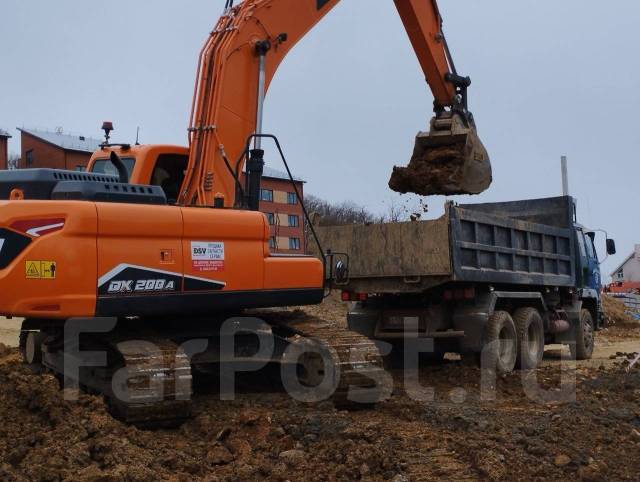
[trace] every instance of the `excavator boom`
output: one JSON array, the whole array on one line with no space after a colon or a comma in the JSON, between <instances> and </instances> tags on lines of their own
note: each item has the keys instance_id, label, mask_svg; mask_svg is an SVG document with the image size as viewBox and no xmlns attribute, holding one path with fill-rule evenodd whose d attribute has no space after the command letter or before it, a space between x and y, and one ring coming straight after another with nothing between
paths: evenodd
<instances>
[{"instance_id":1,"label":"excavator boom","mask_svg":"<svg viewBox=\"0 0 640 482\"><path fill-rule=\"evenodd\" d=\"M435 116L430 122L430 132L420 132L417 136L413 154L408 167L395 167L388 186L393 190L402 193L413 193L424 195L478 194L488 189L492 181L492 171L488 153L478 135L472 114L468 111L467 90L471 83L471 79L458 75L442 28L443 22L436 0L394 0L399 13L434 96Z\"/></svg>"},{"instance_id":2,"label":"excavator boom","mask_svg":"<svg viewBox=\"0 0 640 482\"><path fill-rule=\"evenodd\" d=\"M281 62L298 41L302 38L338 4L340 0L246 0L235 6L230 0L201 52L190 126L190 159L178 203L185 205L203 205L246 206L251 195L242 189L240 175L249 156L246 148L248 136L261 133L264 96ZM389 187L397 191L423 194L476 194L485 190L491 184L491 169L487 153L477 135L472 116L467 110L466 90L471 81L457 74L442 29L442 20L435 0L393 0L396 6L435 99L435 114L429 133L419 133L409 168L395 168ZM259 137L254 144L255 163L247 170L261 172L261 143Z\"/></svg>"}]
</instances>

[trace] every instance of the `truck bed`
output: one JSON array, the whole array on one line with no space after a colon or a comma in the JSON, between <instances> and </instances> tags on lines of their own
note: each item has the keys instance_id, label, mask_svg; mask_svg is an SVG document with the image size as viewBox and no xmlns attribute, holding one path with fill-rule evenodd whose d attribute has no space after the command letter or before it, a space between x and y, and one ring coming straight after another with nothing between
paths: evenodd
<instances>
[{"instance_id":1,"label":"truck bed","mask_svg":"<svg viewBox=\"0 0 640 482\"><path fill-rule=\"evenodd\" d=\"M418 222L316 227L323 249L348 255L349 263L349 280L340 286L350 291L372 293L387 293L418 292L453 281L482 283L569 287L576 284L573 231L574 205L571 197L470 205L445 204L445 214L440 219Z\"/></svg>"}]
</instances>

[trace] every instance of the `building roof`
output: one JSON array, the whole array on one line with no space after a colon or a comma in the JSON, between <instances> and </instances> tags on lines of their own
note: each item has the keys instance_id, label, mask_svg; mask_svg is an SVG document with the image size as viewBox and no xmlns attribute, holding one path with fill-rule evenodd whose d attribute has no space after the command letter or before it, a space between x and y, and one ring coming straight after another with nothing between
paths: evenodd
<instances>
[{"instance_id":1,"label":"building roof","mask_svg":"<svg viewBox=\"0 0 640 482\"><path fill-rule=\"evenodd\" d=\"M262 177L266 178L279 180L290 181L290 179L287 173L283 171L278 170L265 165L263 171ZM301 177L293 176L294 181L302 183L306 182ZM246 163L243 169L243 174L246 174Z\"/></svg>"},{"instance_id":2,"label":"building roof","mask_svg":"<svg viewBox=\"0 0 640 482\"><path fill-rule=\"evenodd\" d=\"M18 128L18 130L61 148L66 150L70 150L93 153L98 149L103 142L102 140L76 135L64 134L53 132L24 128ZM264 167L263 177L289 181L289 177L287 173L267 166ZM300 182L305 182L303 179L293 175L294 180ZM4 132L0 129L0 133Z\"/></svg>"},{"instance_id":3,"label":"building roof","mask_svg":"<svg viewBox=\"0 0 640 482\"><path fill-rule=\"evenodd\" d=\"M274 179L277 179L289 181L290 179L287 173L270 167L265 165L263 173L263 177ZM296 176L292 176L294 180L300 182L305 182L303 179Z\"/></svg>"},{"instance_id":4,"label":"building roof","mask_svg":"<svg viewBox=\"0 0 640 482\"><path fill-rule=\"evenodd\" d=\"M630 260L634 258L636 254L636 251L634 251L609 275L612 276L612 277L623 268L625 264L627 264Z\"/></svg>"},{"instance_id":5,"label":"building roof","mask_svg":"<svg viewBox=\"0 0 640 482\"><path fill-rule=\"evenodd\" d=\"M87 137L79 135L64 134L62 133L37 130L36 129L18 128L18 130L22 132L42 140L48 143L66 150L78 151L83 152L92 153L98 149L103 142L102 140Z\"/></svg>"},{"instance_id":6,"label":"building roof","mask_svg":"<svg viewBox=\"0 0 640 482\"><path fill-rule=\"evenodd\" d=\"M0 129L0 137L2 137L11 138L12 136L6 131L2 129Z\"/></svg>"}]
</instances>

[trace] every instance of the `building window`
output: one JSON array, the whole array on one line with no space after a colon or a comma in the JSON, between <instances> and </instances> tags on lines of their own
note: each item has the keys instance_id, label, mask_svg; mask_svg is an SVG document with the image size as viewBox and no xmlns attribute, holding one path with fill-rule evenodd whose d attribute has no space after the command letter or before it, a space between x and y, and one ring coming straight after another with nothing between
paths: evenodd
<instances>
[{"instance_id":1,"label":"building window","mask_svg":"<svg viewBox=\"0 0 640 482\"><path fill-rule=\"evenodd\" d=\"M76 165L75 170L77 172L82 172L86 171L86 170L85 166L81 165Z\"/></svg>"},{"instance_id":2,"label":"building window","mask_svg":"<svg viewBox=\"0 0 640 482\"><path fill-rule=\"evenodd\" d=\"M288 194L287 192L287 200L288 204L293 205L297 204L297 198L296 193L289 192Z\"/></svg>"},{"instance_id":3,"label":"building window","mask_svg":"<svg viewBox=\"0 0 640 482\"><path fill-rule=\"evenodd\" d=\"M34 157L33 154L33 150L28 150L26 153L26 167L28 168L32 166L33 164Z\"/></svg>"},{"instance_id":4,"label":"building window","mask_svg":"<svg viewBox=\"0 0 640 482\"><path fill-rule=\"evenodd\" d=\"M261 192L261 201L268 202L273 202L274 197L273 192L273 190L262 189Z\"/></svg>"},{"instance_id":5,"label":"building window","mask_svg":"<svg viewBox=\"0 0 640 482\"><path fill-rule=\"evenodd\" d=\"M272 249L277 249L277 244L276 239L275 237L271 237L269 240L269 247Z\"/></svg>"},{"instance_id":6,"label":"building window","mask_svg":"<svg viewBox=\"0 0 640 482\"><path fill-rule=\"evenodd\" d=\"M274 226L275 224L275 217L274 213L265 213L266 216L268 220L268 222L270 226Z\"/></svg>"},{"instance_id":7,"label":"building window","mask_svg":"<svg viewBox=\"0 0 640 482\"><path fill-rule=\"evenodd\" d=\"M300 250L301 248L301 243L299 238L290 238L289 241L289 249L292 250Z\"/></svg>"},{"instance_id":8,"label":"building window","mask_svg":"<svg viewBox=\"0 0 640 482\"><path fill-rule=\"evenodd\" d=\"M300 221L299 216L295 215L289 215L288 218L288 223L289 227L299 227L300 225Z\"/></svg>"}]
</instances>

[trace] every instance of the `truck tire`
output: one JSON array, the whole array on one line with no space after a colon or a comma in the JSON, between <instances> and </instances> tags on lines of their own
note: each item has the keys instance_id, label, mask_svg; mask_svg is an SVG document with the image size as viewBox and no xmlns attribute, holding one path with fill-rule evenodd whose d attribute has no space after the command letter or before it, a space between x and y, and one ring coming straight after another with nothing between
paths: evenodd
<instances>
[{"instance_id":1,"label":"truck tire","mask_svg":"<svg viewBox=\"0 0 640 482\"><path fill-rule=\"evenodd\" d=\"M504 374L511 373L515 368L517 357L517 335L515 325L509 313L505 311L496 311L489 319L485 329L484 347L480 357L480 364L482 369L494 370L498 374Z\"/></svg>"},{"instance_id":2,"label":"truck tire","mask_svg":"<svg viewBox=\"0 0 640 482\"><path fill-rule=\"evenodd\" d=\"M583 309L580 315L580 322L576 331L576 338L575 343L570 343L570 348L572 359L579 360L587 360L592 358L595 343L594 342L594 323L593 318L589 310Z\"/></svg>"},{"instance_id":3,"label":"truck tire","mask_svg":"<svg viewBox=\"0 0 640 482\"><path fill-rule=\"evenodd\" d=\"M530 307L517 309L514 314L513 318L517 334L517 354L518 352L516 367L523 370L536 369L543 359L544 351L544 327L542 318L537 309Z\"/></svg>"}]
</instances>

